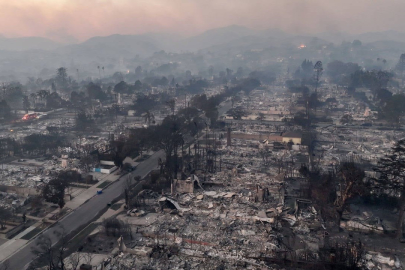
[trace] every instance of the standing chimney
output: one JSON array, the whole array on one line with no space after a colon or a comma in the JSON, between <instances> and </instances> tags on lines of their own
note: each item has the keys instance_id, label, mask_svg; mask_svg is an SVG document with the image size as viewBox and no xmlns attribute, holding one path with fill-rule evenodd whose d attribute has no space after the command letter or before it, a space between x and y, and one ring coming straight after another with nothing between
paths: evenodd
<instances>
[{"instance_id":1,"label":"standing chimney","mask_svg":"<svg viewBox=\"0 0 405 270\"><path fill-rule=\"evenodd\" d=\"M227 146L231 146L231 128L228 128L227 133Z\"/></svg>"}]
</instances>

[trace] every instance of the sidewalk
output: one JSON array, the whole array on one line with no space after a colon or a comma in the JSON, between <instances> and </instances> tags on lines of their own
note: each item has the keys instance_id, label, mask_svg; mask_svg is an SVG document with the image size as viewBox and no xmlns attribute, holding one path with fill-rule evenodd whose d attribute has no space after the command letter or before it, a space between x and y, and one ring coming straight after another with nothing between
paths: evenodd
<instances>
[{"instance_id":1,"label":"sidewalk","mask_svg":"<svg viewBox=\"0 0 405 270\"><path fill-rule=\"evenodd\" d=\"M66 207L70 208L73 211L88 200L90 199L97 194L97 191L102 189L104 188L98 188L98 186L107 181L112 182L110 183L114 182L119 179L122 175L120 174L116 175L117 170L111 174L109 174L91 173L99 179L99 182L92 186L82 191L75 197L71 200L66 202L65 208ZM56 210L54 212L56 213L60 210Z\"/></svg>"},{"instance_id":2,"label":"sidewalk","mask_svg":"<svg viewBox=\"0 0 405 270\"><path fill-rule=\"evenodd\" d=\"M68 201L64 207L72 210L67 213L70 213L90 199L94 196L96 196L98 190L103 189L97 187L107 181L112 183L119 179L122 175L120 174L116 175L117 170L114 173L110 174L90 173L100 180L96 184L82 191L75 197L72 200ZM27 244L30 240L21 239L21 237L29 233L38 227L42 224L42 219L34 218L38 221L33 225L29 227L19 234L6 242L0 246L0 262L4 260L14 253ZM56 209L45 217L50 217L54 215L59 213L60 209ZM34 240L34 237L30 238Z\"/></svg>"},{"instance_id":3,"label":"sidewalk","mask_svg":"<svg viewBox=\"0 0 405 270\"><path fill-rule=\"evenodd\" d=\"M13 239L8 241L1 246L0 247L0 261L2 261L9 257L11 255L22 247L27 243L28 243L28 240L18 239Z\"/></svg>"}]
</instances>

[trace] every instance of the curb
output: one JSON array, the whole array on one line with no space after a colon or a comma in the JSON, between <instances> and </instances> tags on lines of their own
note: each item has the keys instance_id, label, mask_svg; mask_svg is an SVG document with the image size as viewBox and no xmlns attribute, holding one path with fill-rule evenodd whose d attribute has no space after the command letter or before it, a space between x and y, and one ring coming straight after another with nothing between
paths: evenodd
<instances>
[{"instance_id":1,"label":"curb","mask_svg":"<svg viewBox=\"0 0 405 270\"><path fill-rule=\"evenodd\" d=\"M17 253L28 245L35 240L37 236L44 233L48 230L57 224L62 220L67 217L74 212L74 211L82 206L98 194L96 193L76 208L71 210L71 212L57 220L52 224L47 227L34 236L29 240L22 246L17 249L11 254L5 258L1 261L0 262L0 266L2 265L4 261L5 261ZM103 188L101 189L103 190L107 188L118 181L124 176L128 174L128 172L119 177L117 180L113 181ZM79 231L80 232L85 228L90 225L93 221L92 221ZM143 179L151 172L147 173L140 178ZM122 194L113 199L113 201L118 199ZM152 153L151 157L157 153L159 152L159 151ZM102 210L96 214L95 217L100 214L103 210ZM73 237L77 235L79 233L74 233ZM142 183L142 181L141 180L138 184ZM53 244L54 245L57 243Z\"/></svg>"}]
</instances>

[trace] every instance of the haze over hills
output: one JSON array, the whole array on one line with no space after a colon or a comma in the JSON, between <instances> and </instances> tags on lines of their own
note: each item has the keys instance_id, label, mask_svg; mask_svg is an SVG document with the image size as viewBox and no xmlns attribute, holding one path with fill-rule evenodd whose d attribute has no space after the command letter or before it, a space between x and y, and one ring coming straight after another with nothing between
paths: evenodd
<instances>
[{"instance_id":1,"label":"haze over hills","mask_svg":"<svg viewBox=\"0 0 405 270\"><path fill-rule=\"evenodd\" d=\"M271 29L259 31L236 25L212 29L195 36L183 38L177 35L164 33L151 33L136 35L124 35L116 34L108 36L103 36L93 37L81 43L69 45L58 43L46 38L36 37L6 38L0 34L0 50L16 51L39 50L51 50L63 48L64 52L70 51L75 52L82 50L85 52L92 49L99 49L102 53L113 50L117 52L126 53L134 53L140 55L149 55L160 50L166 50L171 52L190 51L190 52L233 43L231 42L241 43L246 45L248 41L253 44L259 44L268 42L285 41L289 39L294 42L301 37L306 39L316 37L325 41L338 44L344 41L352 41L356 39L360 40L364 43L370 43L380 41L388 41L405 42L405 33L394 31L372 32L364 33L357 35L350 35L340 32L326 32L317 34L301 35L293 35L277 29Z\"/></svg>"},{"instance_id":2,"label":"haze over hills","mask_svg":"<svg viewBox=\"0 0 405 270\"><path fill-rule=\"evenodd\" d=\"M124 55L128 54L141 55L150 55L157 51L162 49L156 40L153 39L146 36L136 35L117 35L119 34L106 37L94 37L82 43L73 45L67 46L60 50L67 53L71 53L76 56L79 56L83 54L88 54L107 57L111 55L118 54Z\"/></svg>"},{"instance_id":3,"label":"haze over hills","mask_svg":"<svg viewBox=\"0 0 405 270\"><path fill-rule=\"evenodd\" d=\"M78 69L89 72L88 77L94 72L94 67L106 66L105 72L111 72L131 70L144 59L151 57L157 52L164 51L168 53L199 53L206 56L203 60L192 60L197 63L186 63L185 58L158 58L154 65L161 65L172 61L181 62L184 68L197 70L203 66L215 64L228 65L232 68L243 65L243 59L232 60L236 55L247 54L251 56L254 51L267 50L267 57L278 55L285 57L289 57L294 54L294 58L300 59L316 57L315 51L333 43L337 46L341 45L343 41L348 42L358 39L370 50L378 53L378 57L388 59L391 64L395 62L405 47L405 33L392 31L378 32L372 32L356 35L329 32L325 33L302 35L294 35L276 29L256 30L236 25L212 29L196 36L184 37L175 34L163 33L149 33L137 35L116 35L94 37L77 44L63 44L41 37L11 38L0 37L0 79L10 78L18 72L19 76L49 76L43 74L53 74L57 67L64 66L74 70ZM345 51L341 51L330 55L330 59L321 59L325 61L340 59L347 61L358 61ZM294 52L301 43L307 45L312 51L306 51Z\"/></svg>"},{"instance_id":4,"label":"haze over hills","mask_svg":"<svg viewBox=\"0 0 405 270\"><path fill-rule=\"evenodd\" d=\"M40 37L31 37L11 38L7 38L1 35L0 36L0 50L18 51L37 50L50 50L55 49L61 46L63 45L46 38Z\"/></svg>"}]
</instances>

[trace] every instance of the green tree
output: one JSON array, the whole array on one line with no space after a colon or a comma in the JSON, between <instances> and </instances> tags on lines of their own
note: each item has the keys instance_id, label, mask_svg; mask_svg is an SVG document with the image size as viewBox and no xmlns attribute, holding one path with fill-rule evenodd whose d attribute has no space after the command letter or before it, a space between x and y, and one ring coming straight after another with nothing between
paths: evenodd
<instances>
[{"instance_id":1,"label":"green tree","mask_svg":"<svg viewBox=\"0 0 405 270\"><path fill-rule=\"evenodd\" d=\"M5 118L3 119L8 120L11 116L11 109L7 102L5 100L1 100L3 101L0 101L0 118Z\"/></svg>"},{"instance_id":2,"label":"green tree","mask_svg":"<svg viewBox=\"0 0 405 270\"><path fill-rule=\"evenodd\" d=\"M329 62L327 66L326 71L327 74L331 80L333 82L340 85L346 85L349 83L349 79L350 75L357 71L358 71L362 68L356 63L346 63L339 61L335 61Z\"/></svg>"},{"instance_id":3,"label":"green tree","mask_svg":"<svg viewBox=\"0 0 405 270\"><path fill-rule=\"evenodd\" d=\"M352 46L355 48L361 47L362 46L362 42L359 40L355 40L352 42Z\"/></svg>"},{"instance_id":4,"label":"green tree","mask_svg":"<svg viewBox=\"0 0 405 270\"><path fill-rule=\"evenodd\" d=\"M65 89L68 85L67 86L68 82L67 68L63 67L61 67L57 69L56 81L59 86Z\"/></svg>"},{"instance_id":5,"label":"green tree","mask_svg":"<svg viewBox=\"0 0 405 270\"><path fill-rule=\"evenodd\" d=\"M376 91L376 99L380 101L381 104L384 104L390 100L392 96L392 92L384 88L381 88Z\"/></svg>"},{"instance_id":6,"label":"green tree","mask_svg":"<svg viewBox=\"0 0 405 270\"><path fill-rule=\"evenodd\" d=\"M124 81L122 81L120 82L114 86L114 91L115 93L119 93L122 94L127 93L129 88L127 83Z\"/></svg>"},{"instance_id":7,"label":"green tree","mask_svg":"<svg viewBox=\"0 0 405 270\"><path fill-rule=\"evenodd\" d=\"M240 107L232 108L227 112L227 115L231 116L236 120L241 120L243 116L244 117L248 115L248 114L243 108L239 106Z\"/></svg>"},{"instance_id":8,"label":"green tree","mask_svg":"<svg viewBox=\"0 0 405 270\"><path fill-rule=\"evenodd\" d=\"M261 81L255 78L249 78L244 80L239 84L239 87L241 87L241 90L248 94L255 89L261 85Z\"/></svg>"},{"instance_id":9,"label":"green tree","mask_svg":"<svg viewBox=\"0 0 405 270\"><path fill-rule=\"evenodd\" d=\"M77 114L76 119L76 129L79 130L83 130L88 129L92 127L94 123L94 119L89 115L84 112L86 111L81 111Z\"/></svg>"},{"instance_id":10,"label":"green tree","mask_svg":"<svg viewBox=\"0 0 405 270\"><path fill-rule=\"evenodd\" d=\"M57 92L54 92L52 93L46 97L46 107L50 109L54 109L62 107L62 106L65 102L64 101L59 95Z\"/></svg>"},{"instance_id":11,"label":"green tree","mask_svg":"<svg viewBox=\"0 0 405 270\"><path fill-rule=\"evenodd\" d=\"M396 94L398 95L394 95L388 100L383 108L382 113L383 111L383 116L390 122L395 125L400 126L401 122L401 118L404 116L405 110L405 96L401 94Z\"/></svg>"},{"instance_id":12,"label":"green tree","mask_svg":"<svg viewBox=\"0 0 405 270\"><path fill-rule=\"evenodd\" d=\"M139 66L135 69L135 74L139 79L142 75L142 68L143 67Z\"/></svg>"},{"instance_id":13,"label":"green tree","mask_svg":"<svg viewBox=\"0 0 405 270\"><path fill-rule=\"evenodd\" d=\"M140 91L142 88L142 84L140 80L136 80L135 85L134 83L134 88L136 91Z\"/></svg>"},{"instance_id":14,"label":"green tree","mask_svg":"<svg viewBox=\"0 0 405 270\"><path fill-rule=\"evenodd\" d=\"M0 207L0 223L1 229L5 229L5 224L12 216L12 214L10 210L3 207Z\"/></svg>"},{"instance_id":15,"label":"green tree","mask_svg":"<svg viewBox=\"0 0 405 270\"><path fill-rule=\"evenodd\" d=\"M65 204L65 190L68 186L69 183L65 180L57 178L49 181L44 187L42 191L43 199L44 197L45 201L50 202L56 204L62 209Z\"/></svg>"},{"instance_id":16,"label":"green tree","mask_svg":"<svg viewBox=\"0 0 405 270\"><path fill-rule=\"evenodd\" d=\"M24 95L23 98L23 107L27 114L31 106L30 103L28 96Z\"/></svg>"},{"instance_id":17,"label":"green tree","mask_svg":"<svg viewBox=\"0 0 405 270\"><path fill-rule=\"evenodd\" d=\"M95 84L91 82L86 86L87 93L90 99L97 99L101 101L105 101L107 98L107 97L106 93L102 90L100 86Z\"/></svg>"},{"instance_id":18,"label":"green tree","mask_svg":"<svg viewBox=\"0 0 405 270\"><path fill-rule=\"evenodd\" d=\"M401 74L402 84L403 86L404 80L405 64L405 54L401 54L401 55L395 68L396 68L397 71Z\"/></svg>"},{"instance_id":19,"label":"green tree","mask_svg":"<svg viewBox=\"0 0 405 270\"><path fill-rule=\"evenodd\" d=\"M312 61L308 60L305 59L302 63L301 66L302 75L301 78L310 79L312 77L314 65Z\"/></svg>"},{"instance_id":20,"label":"green tree","mask_svg":"<svg viewBox=\"0 0 405 270\"><path fill-rule=\"evenodd\" d=\"M158 101L157 101L155 96L151 95L147 95L140 93L138 94L137 95L136 99L134 102L134 107L138 114L139 115L149 110L150 111L154 109L158 104Z\"/></svg>"},{"instance_id":21,"label":"green tree","mask_svg":"<svg viewBox=\"0 0 405 270\"><path fill-rule=\"evenodd\" d=\"M165 86L167 86L169 82L167 78L164 76L163 76L160 81L160 85Z\"/></svg>"}]
</instances>

